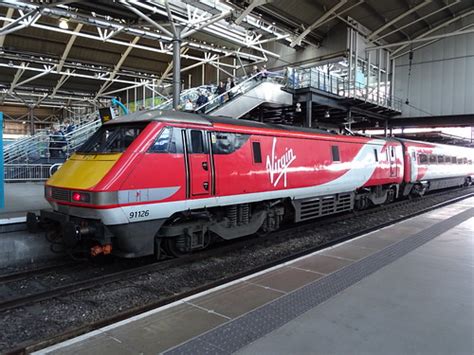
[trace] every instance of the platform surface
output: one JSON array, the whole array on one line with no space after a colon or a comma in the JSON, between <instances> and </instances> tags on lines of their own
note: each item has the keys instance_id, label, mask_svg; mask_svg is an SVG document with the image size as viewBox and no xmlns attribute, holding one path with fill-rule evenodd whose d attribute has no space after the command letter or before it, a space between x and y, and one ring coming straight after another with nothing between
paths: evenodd
<instances>
[{"instance_id":1,"label":"platform surface","mask_svg":"<svg viewBox=\"0 0 474 355\"><path fill-rule=\"evenodd\" d=\"M25 217L28 211L38 211L38 210L50 207L44 197L44 182L29 182L25 183L5 183L4 187L5 191L5 208L0 210L0 221L8 222L7 219L15 219L11 222L18 222L20 219Z\"/></svg>"},{"instance_id":2,"label":"platform surface","mask_svg":"<svg viewBox=\"0 0 474 355\"><path fill-rule=\"evenodd\" d=\"M430 212L260 273L95 331L43 350L38 353L71 354L155 354L159 353L178 354L355 354L474 354L473 336L474 332L474 197Z\"/></svg>"}]
</instances>

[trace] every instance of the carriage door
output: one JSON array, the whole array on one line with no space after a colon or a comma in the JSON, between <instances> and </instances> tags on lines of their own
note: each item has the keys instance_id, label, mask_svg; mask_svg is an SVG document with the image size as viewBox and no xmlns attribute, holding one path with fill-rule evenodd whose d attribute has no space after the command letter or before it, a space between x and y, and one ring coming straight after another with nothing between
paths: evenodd
<instances>
[{"instance_id":1,"label":"carriage door","mask_svg":"<svg viewBox=\"0 0 474 355\"><path fill-rule=\"evenodd\" d=\"M205 197L210 195L211 187L211 166L210 162L208 141L204 131L198 130L188 130L187 148L189 167L189 175L190 197Z\"/></svg>"},{"instance_id":2,"label":"carriage door","mask_svg":"<svg viewBox=\"0 0 474 355\"><path fill-rule=\"evenodd\" d=\"M391 146L389 146L388 149L389 160L390 168L390 176L392 177L396 177L397 175L397 169L396 156L396 152L395 147Z\"/></svg>"}]
</instances>

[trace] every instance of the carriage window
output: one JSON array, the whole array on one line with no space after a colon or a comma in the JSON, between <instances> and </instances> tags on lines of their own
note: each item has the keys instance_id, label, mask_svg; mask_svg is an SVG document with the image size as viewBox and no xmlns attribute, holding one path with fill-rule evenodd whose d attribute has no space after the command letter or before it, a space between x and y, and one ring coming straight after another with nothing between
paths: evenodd
<instances>
[{"instance_id":1,"label":"carriage window","mask_svg":"<svg viewBox=\"0 0 474 355\"><path fill-rule=\"evenodd\" d=\"M429 163L432 164L436 164L437 160L436 155L429 155Z\"/></svg>"},{"instance_id":2,"label":"carriage window","mask_svg":"<svg viewBox=\"0 0 474 355\"><path fill-rule=\"evenodd\" d=\"M339 147L337 146L331 146L332 158L333 162L337 162L341 161L340 158Z\"/></svg>"},{"instance_id":3,"label":"carriage window","mask_svg":"<svg viewBox=\"0 0 474 355\"><path fill-rule=\"evenodd\" d=\"M415 161L416 161L416 153L414 152L412 152L412 160Z\"/></svg>"},{"instance_id":4,"label":"carriage window","mask_svg":"<svg viewBox=\"0 0 474 355\"><path fill-rule=\"evenodd\" d=\"M176 128L165 127L160 133L153 144L148 151L151 153L182 153L182 139L180 134L180 130Z\"/></svg>"},{"instance_id":5,"label":"carriage window","mask_svg":"<svg viewBox=\"0 0 474 355\"><path fill-rule=\"evenodd\" d=\"M467 158L463 158L463 164L467 164Z\"/></svg>"},{"instance_id":6,"label":"carriage window","mask_svg":"<svg viewBox=\"0 0 474 355\"><path fill-rule=\"evenodd\" d=\"M374 152L375 162L378 162L378 154L377 149L374 149Z\"/></svg>"},{"instance_id":7,"label":"carriage window","mask_svg":"<svg viewBox=\"0 0 474 355\"><path fill-rule=\"evenodd\" d=\"M450 156L446 156L445 159L445 163L450 164L451 162L451 157Z\"/></svg>"},{"instance_id":8,"label":"carriage window","mask_svg":"<svg viewBox=\"0 0 474 355\"><path fill-rule=\"evenodd\" d=\"M457 158L457 164L462 164L463 160L462 158Z\"/></svg>"},{"instance_id":9,"label":"carriage window","mask_svg":"<svg viewBox=\"0 0 474 355\"><path fill-rule=\"evenodd\" d=\"M428 162L428 158L426 154L420 154L419 157L419 163L422 164L426 164Z\"/></svg>"},{"instance_id":10,"label":"carriage window","mask_svg":"<svg viewBox=\"0 0 474 355\"><path fill-rule=\"evenodd\" d=\"M444 156L440 155L438 155L437 158L437 162L440 163L444 163Z\"/></svg>"},{"instance_id":11,"label":"carriage window","mask_svg":"<svg viewBox=\"0 0 474 355\"><path fill-rule=\"evenodd\" d=\"M261 163L262 161L261 151L260 142L252 142L253 154L254 163Z\"/></svg>"},{"instance_id":12,"label":"carriage window","mask_svg":"<svg viewBox=\"0 0 474 355\"><path fill-rule=\"evenodd\" d=\"M203 136L201 131L197 130L191 130L191 147L192 153L205 153L204 146Z\"/></svg>"},{"instance_id":13,"label":"carriage window","mask_svg":"<svg viewBox=\"0 0 474 355\"><path fill-rule=\"evenodd\" d=\"M212 146L214 154L228 154L232 153L241 148L244 143L248 140L249 136L250 135L222 132L216 132L212 134Z\"/></svg>"}]
</instances>

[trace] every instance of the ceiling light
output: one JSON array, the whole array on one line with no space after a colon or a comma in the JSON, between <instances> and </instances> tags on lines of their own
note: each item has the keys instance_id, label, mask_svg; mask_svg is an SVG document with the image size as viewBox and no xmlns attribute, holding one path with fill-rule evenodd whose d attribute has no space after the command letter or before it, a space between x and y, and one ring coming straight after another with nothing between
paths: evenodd
<instances>
[{"instance_id":1,"label":"ceiling light","mask_svg":"<svg viewBox=\"0 0 474 355\"><path fill-rule=\"evenodd\" d=\"M325 113L324 118L330 118L330 114L328 109Z\"/></svg>"},{"instance_id":2,"label":"ceiling light","mask_svg":"<svg viewBox=\"0 0 474 355\"><path fill-rule=\"evenodd\" d=\"M63 19L62 18L59 22L59 27L62 29L68 29L68 24L67 20Z\"/></svg>"}]
</instances>

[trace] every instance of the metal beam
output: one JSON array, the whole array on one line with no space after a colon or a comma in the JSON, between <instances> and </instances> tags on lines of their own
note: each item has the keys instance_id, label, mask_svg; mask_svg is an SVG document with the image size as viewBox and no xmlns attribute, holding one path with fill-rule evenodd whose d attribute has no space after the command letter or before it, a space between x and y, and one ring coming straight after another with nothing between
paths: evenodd
<instances>
[{"instance_id":1,"label":"metal beam","mask_svg":"<svg viewBox=\"0 0 474 355\"><path fill-rule=\"evenodd\" d=\"M234 22L238 25L251 13L254 8L261 6L272 1L273 0L253 0Z\"/></svg>"},{"instance_id":2,"label":"metal beam","mask_svg":"<svg viewBox=\"0 0 474 355\"><path fill-rule=\"evenodd\" d=\"M392 31L382 35L377 38L377 40L380 40L390 35L408 27L413 25L414 24L431 16L446 9L447 8L459 3L462 0L455 0L455 1L439 9L419 18L404 25Z\"/></svg>"},{"instance_id":3,"label":"metal beam","mask_svg":"<svg viewBox=\"0 0 474 355\"><path fill-rule=\"evenodd\" d=\"M396 17L374 31L368 36L368 40L372 40L380 33L392 25L396 23L407 16L421 8L431 3L433 1L431 0L425 0L425 1L417 5L405 12Z\"/></svg>"},{"instance_id":4,"label":"metal beam","mask_svg":"<svg viewBox=\"0 0 474 355\"><path fill-rule=\"evenodd\" d=\"M194 28L192 28L186 31L181 34L181 38L183 39L189 36L190 35L195 33L201 30L207 26L209 26L214 23L219 21L229 16L229 15L233 12L229 11L228 12L224 12L220 14L211 17L199 24Z\"/></svg>"},{"instance_id":5,"label":"metal beam","mask_svg":"<svg viewBox=\"0 0 474 355\"><path fill-rule=\"evenodd\" d=\"M446 21L441 22L440 24L421 34L415 37L412 41L415 40L421 39L426 37L430 34L439 30L467 16L474 14L474 10L470 10L470 11L465 12L462 14L457 15L457 16ZM410 44L404 44L399 48L392 52L392 56L394 56L408 46Z\"/></svg>"},{"instance_id":6,"label":"metal beam","mask_svg":"<svg viewBox=\"0 0 474 355\"><path fill-rule=\"evenodd\" d=\"M173 37L173 44L175 38L180 36L180 33L178 29L175 25L174 18L172 14L168 0L164 0L164 2L166 10L170 23L172 29ZM174 56L174 51L173 54Z\"/></svg>"},{"instance_id":7,"label":"metal beam","mask_svg":"<svg viewBox=\"0 0 474 355\"><path fill-rule=\"evenodd\" d=\"M126 7L128 9L146 21L168 36L173 37L173 33L168 30L149 17L139 10L132 6L132 4L136 4L138 2L136 1L132 1L120 0L120 3Z\"/></svg>"},{"instance_id":8,"label":"metal beam","mask_svg":"<svg viewBox=\"0 0 474 355\"><path fill-rule=\"evenodd\" d=\"M54 66L45 66L44 71L19 83L15 85L15 87L19 87L25 85L25 84L37 79L50 73L58 66L56 65L52 65Z\"/></svg>"},{"instance_id":9,"label":"metal beam","mask_svg":"<svg viewBox=\"0 0 474 355\"><path fill-rule=\"evenodd\" d=\"M13 15L14 11L14 9L10 8L9 7L6 14L6 18L9 19L11 19ZM0 35L0 47L3 47L6 35ZM7 21L4 21L3 25L5 26L7 23Z\"/></svg>"},{"instance_id":10,"label":"metal beam","mask_svg":"<svg viewBox=\"0 0 474 355\"><path fill-rule=\"evenodd\" d=\"M71 49L77 37L74 33L70 38L61 57L58 65L56 69L58 72L62 71L63 67ZM71 76L70 72L67 74L63 74L57 82L53 89L51 96L53 99L57 92ZM83 25L82 23L78 23L75 28L74 32L77 33L82 29Z\"/></svg>"},{"instance_id":11,"label":"metal beam","mask_svg":"<svg viewBox=\"0 0 474 355\"><path fill-rule=\"evenodd\" d=\"M117 74L120 68L133 48L133 47L140 39L139 35L130 42L130 46L123 52L119 61L118 61L109 77L107 79L105 83L99 89L94 99L94 100L97 99L110 84Z\"/></svg>"},{"instance_id":12,"label":"metal beam","mask_svg":"<svg viewBox=\"0 0 474 355\"><path fill-rule=\"evenodd\" d=\"M69 40L61 57L57 68L58 71L61 71L63 67L71 49L77 37L77 33L81 31L83 24L79 22L74 30L74 34L69 38Z\"/></svg>"},{"instance_id":13,"label":"metal beam","mask_svg":"<svg viewBox=\"0 0 474 355\"><path fill-rule=\"evenodd\" d=\"M348 0L341 0L329 10L325 13L317 20L305 30L295 39L290 43L290 47L295 47L297 45L301 45L302 40L312 31L318 27L319 27L322 22L323 22L341 7L348 2L346 1Z\"/></svg>"},{"instance_id":14,"label":"metal beam","mask_svg":"<svg viewBox=\"0 0 474 355\"><path fill-rule=\"evenodd\" d=\"M41 8L39 7L25 14L14 20L0 29L0 36L4 36L8 34L29 26L35 23L41 16Z\"/></svg>"},{"instance_id":15,"label":"metal beam","mask_svg":"<svg viewBox=\"0 0 474 355\"><path fill-rule=\"evenodd\" d=\"M121 23L115 22L108 19L104 19L68 11L66 8L55 8L45 7L42 12L43 16L50 16L56 18L60 17L70 19L71 21L78 22L106 30L113 34L119 31L135 36L139 35L145 38L162 41L172 41L172 36L163 35L145 28L128 27ZM212 46L201 43L190 42L185 45L205 52L228 53L236 53L234 51L216 46ZM128 47L129 45L126 41L122 41L110 38L110 35L95 36L89 33L79 33L78 36L98 41L111 43ZM26 10L37 9L38 5L27 3L19 3L13 0L4 0L3 5L9 7ZM51 25L34 23L30 26L42 29L72 35L74 31L59 28ZM154 52L172 55L172 50L163 48L156 48L156 46L136 45L136 48ZM227 38L229 31L224 24L217 26L213 26L212 33L222 38ZM159 9L134 0L129 0L127 3L134 9L129 3L142 7L145 7L166 15L166 12ZM242 52L240 57L253 61L259 61L263 58L251 54ZM238 31L239 36L237 44L241 46L247 45L244 40L246 32ZM255 26L269 33L275 34L272 30L263 27L255 22ZM155 22L153 24L159 26L170 34L172 33ZM203 29L210 32L209 25ZM179 17L179 21L185 23L186 21ZM0 18L5 20L6 18L0 16ZM187 59L193 59L191 55ZM259 48L252 48L257 50Z\"/></svg>"},{"instance_id":16,"label":"metal beam","mask_svg":"<svg viewBox=\"0 0 474 355\"><path fill-rule=\"evenodd\" d=\"M468 30L464 30L456 31L448 33L426 37L414 39L413 40L394 43L389 44L385 45L370 47L366 48L366 50L373 50L377 49L388 48L396 46L404 45L404 47L411 44L415 43L440 39L455 36L462 35L474 32L474 29L466 29ZM396 53L396 50L395 52L392 53Z\"/></svg>"},{"instance_id":17,"label":"metal beam","mask_svg":"<svg viewBox=\"0 0 474 355\"><path fill-rule=\"evenodd\" d=\"M440 40L441 39L435 39L433 40L413 48L411 48L407 50L404 52L400 53L393 57L395 59L403 56L407 54L411 51L416 51L422 48L432 44ZM469 28L474 27L474 24L469 24L471 25L464 26L456 31L459 31L457 32L465 30Z\"/></svg>"}]
</instances>

